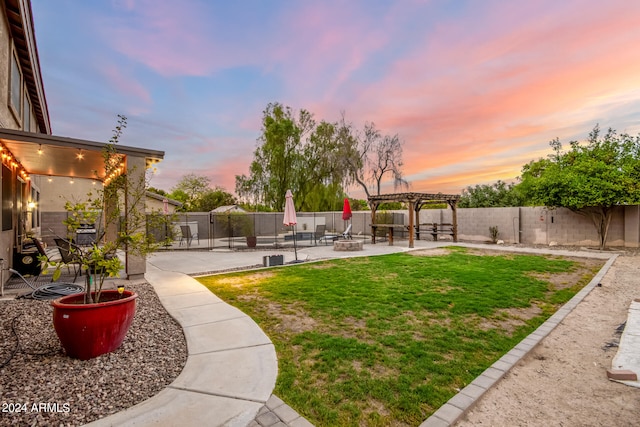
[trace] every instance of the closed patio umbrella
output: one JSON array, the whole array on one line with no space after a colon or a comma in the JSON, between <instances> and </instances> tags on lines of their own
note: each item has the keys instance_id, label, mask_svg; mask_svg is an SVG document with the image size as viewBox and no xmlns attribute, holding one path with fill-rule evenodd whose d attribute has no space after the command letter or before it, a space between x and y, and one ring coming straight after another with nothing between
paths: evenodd
<instances>
[{"instance_id":1,"label":"closed patio umbrella","mask_svg":"<svg viewBox=\"0 0 640 427\"><path fill-rule=\"evenodd\" d=\"M352 218L352 213L349 200L348 198L344 198L344 203L343 208L342 219L346 221Z\"/></svg>"},{"instance_id":2,"label":"closed patio umbrella","mask_svg":"<svg viewBox=\"0 0 640 427\"><path fill-rule=\"evenodd\" d=\"M295 259L297 262L297 251L295 231L294 227L297 223L296 213L293 200L293 196L291 190L287 190L285 197L285 208L284 212L283 225L292 227L294 245L294 249Z\"/></svg>"},{"instance_id":3,"label":"closed patio umbrella","mask_svg":"<svg viewBox=\"0 0 640 427\"><path fill-rule=\"evenodd\" d=\"M344 198L344 203L343 207L342 220L347 221L352 218L352 213L349 200L348 198ZM346 230L346 226L345 224L345 228Z\"/></svg>"}]
</instances>

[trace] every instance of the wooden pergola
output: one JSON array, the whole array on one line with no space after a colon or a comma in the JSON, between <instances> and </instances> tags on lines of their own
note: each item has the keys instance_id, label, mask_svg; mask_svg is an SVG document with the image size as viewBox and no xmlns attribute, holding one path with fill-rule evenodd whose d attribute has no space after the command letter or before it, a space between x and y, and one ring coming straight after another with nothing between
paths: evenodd
<instances>
[{"instance_id":1,"label":"wooden pergola","mask_svg":"<svg viewBox=\"0 0 640 427\"><path fill-rule=\"evenodd\" d=\"M452 210L453 238L454 242L457 242L457 204L461 195L454 195L438 193L437 194L429 193L417 193L411 192L409 193L400 193L370 196L368 202L371 208L372 236L375 236L376 212L380 204L392 202L402 202L408 204L409 223L407 227L409 231L409 247L414 248L414 230L419 229L420 222L419 219L419 213L423 206L431 204L447 203Z\"/></svg>"}]
</instances>

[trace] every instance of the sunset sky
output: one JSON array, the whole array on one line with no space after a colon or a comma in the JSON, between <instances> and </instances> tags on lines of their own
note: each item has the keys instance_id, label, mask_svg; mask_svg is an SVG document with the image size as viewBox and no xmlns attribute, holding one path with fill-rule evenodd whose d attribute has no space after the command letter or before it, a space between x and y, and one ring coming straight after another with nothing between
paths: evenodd
<instances>
[{"instance_id":1,"label":"sunset sky","mask_svg":"<svg viewBox=\"0 0 640 427\"><path fill-rule=\"evenodd\" d=\"M550 0L531 1L327 0L270 0L212 1L114 0L110 1L32 0L35 29L53 134L107 142L119 113L128 116L129 124L121 144L166 151L150 185L169 191L184 174L193 173L210 177L212 183L234 193L235 175L247 173L260 133L262 112L270 101L312 112L317 120L337 121L342 111L357 128L371 121L385 134L398 134L404 142L404 172L412 191L459 193L465 186L515 179L526 162L548 155L550 139L583 140L595 125L637 135L640 127L640 2L625 0L592 1ZM350 196L363 196L353 187ZM389 185L382 192L393 192Z\"/></svg>"}]
</instances>

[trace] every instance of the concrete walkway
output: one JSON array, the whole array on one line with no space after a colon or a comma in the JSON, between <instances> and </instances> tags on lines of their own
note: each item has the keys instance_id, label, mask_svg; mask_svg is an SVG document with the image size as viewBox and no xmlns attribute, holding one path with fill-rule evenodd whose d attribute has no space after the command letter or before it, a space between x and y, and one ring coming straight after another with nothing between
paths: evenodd
<instances>
[{"instance_id":1,"label":"concrete walkway","mask_svg":"<svg viewBox=\"0 0 640 427\"><path fill-rule=\"evenodd\" d=\"M609 375L611 379L640 389L640 299L635 299L630 305L628 312L628 317L620 341L617 354L612 361L612 367L611 372L621 377L619 378L615 375Z\"/></svg>"},{"instance_id":2,"label":"concrete walkway","mask_svg":"<svg viewBox=\"0 0 640 427\"><path fill-rule=\"evenodd\" d=\"M250 423L270 396L275 384L277 373L277 359L273 344L252 319L237 309L223 302L191 277L179 272L160 270L150 263L145 277L153 286L165 308L183 326L188 348L188 359L182 372L174 382L157 395L126 410L90 424L92 426L234 426L243 427Z\"/></svg>"},{"instance_id":3,"label":"concrete walkway","mask_svg":"<svg viewBox=\"0 0 640 427\"><path fill-rule=\"evenodd\" d=\"M182 325L187 340L188 358L183 371L175 381L156 396L124 411L89 424L94 427L111 426L265 426L312 426L309 422L272 394L277 375L277 359L274 346L266 335L252 319L237 309L225 303L191 277L200 273L212 273L262 264L262 257L269 255L284 255L285 263L293 261L296 256L293 251L273 250L263 251L197 251L159 252L148 258L146 278L154 287L165 308ZM610 259L594 280L537 330L452 399L421 425L426 426L449 426L494 383L555 327L598 282L614 260ZM322 259L377 255L408 251L407 242L399 241L394 247L387 244L366 245L362 252L334 252L332 246L319 246L297 250L297 259L309 261ZM465 244L463 246L516 252L609 258L607 254L588 252ZM416 241L414 250L451 245L451 242Z\"/></svg>"}]
</instances>

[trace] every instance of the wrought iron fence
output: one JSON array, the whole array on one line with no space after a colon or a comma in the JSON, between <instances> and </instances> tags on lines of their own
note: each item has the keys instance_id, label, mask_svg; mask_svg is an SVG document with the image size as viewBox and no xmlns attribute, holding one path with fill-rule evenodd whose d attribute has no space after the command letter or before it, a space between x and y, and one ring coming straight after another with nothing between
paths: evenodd
<instances>
[{"instance_id":1,"label":"wrought iron fence","mask_svg":"<svg viewBox=\"0 0 640 427\"><path fill-rule=\"evenodd\" d=\"M367 211L353 212L352 218L346 222L342 218L342 212L297 213L297 226L283 226L283 213L244 213L240 212L226 213L180 213L172 215L174 220L169 226L152 228L149 231L157 241L163 241L168 237L174 236L173 241L165 247L173 249L193 249L208 250L215 249L280 248L293 247L294 243L298 247L332 244L333 238L340 238L351 224L350 234L353 239L369 240L370 236L371 213ZM190 237L184 236L185 227L189 228Z\"/></svg>"}]
</instances>

